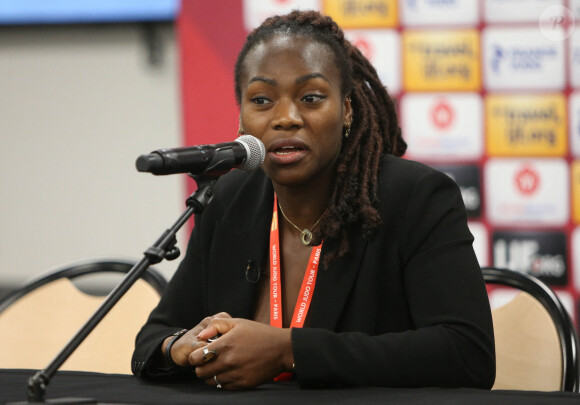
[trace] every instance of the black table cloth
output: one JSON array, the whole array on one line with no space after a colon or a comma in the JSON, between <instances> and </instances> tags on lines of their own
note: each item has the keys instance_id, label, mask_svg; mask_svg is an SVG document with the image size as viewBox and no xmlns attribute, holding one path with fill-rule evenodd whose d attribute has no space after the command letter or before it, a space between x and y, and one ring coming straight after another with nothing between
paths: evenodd
<instances>
[{"instance_id":1,"label":"black table cloth","mask_svg":"<svg viewBox=\"0 0 580 405\"><path fill-rule=\"evenodd\" d=\"M470 405L507 404L512 405L555 404L569 404L580 405L580 394L565 392L508 391L490 391L474 389L415 388L411 389L373 387L312 390L301 390L295 382L289 382L266 384L249 391L221 391L195 380L184 380L175 382L153 383L143 381L133 376L125 375L64 371L59 371L53 378L46 391L46 400L68 397L91 397L100 403L119 404L229 404L235 405L252 404L318 404L322 403L341 404L373 404L382 403L391 405L402 404L408 405L421 404L466 404ZM34 374L36 370L12 370L2 369L0 373L0 403L26 401L26 383L28 378Z\"/></svg>"}]
</instances>

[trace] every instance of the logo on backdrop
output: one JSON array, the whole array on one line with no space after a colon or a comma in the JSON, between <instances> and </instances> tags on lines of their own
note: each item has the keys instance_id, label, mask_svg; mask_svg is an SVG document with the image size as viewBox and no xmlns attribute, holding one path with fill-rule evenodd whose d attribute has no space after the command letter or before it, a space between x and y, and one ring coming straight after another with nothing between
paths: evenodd
<instances>
[{"instance_id":1,"label":"logo on backdrop","mask_svg":"<svg viewBox=\"0 0 580 405\"><path fill-rule=\"evenodd\" d=\"M324 0L323 4L323 12L333 18L337 24L344 27L359 28L394 27L398 24L397 0Z\"/></svg>"},{"instance_id":2,"label":"logo on backdrop","mask_svg":"<svg viewBox=\"0 0 580 405\"><path fill-rule=\"evenodd\" d=\"M343 1L341 7L345 16L364 19L370 15L374 16L378 15L384 18L391 12L388 2L377 0L363 0L355 1L352 0L348 1Z\"/></svg>"},{"instance_id":3,"label":"logo on backdrop","mask_svg":"<svg viewBox=\"0 0 580 405\"><path fill-rule=\"evenodd\" d=\"M572 162L571 172L572 170L572 203L573 211L572 213L575 224L580 224L580 160ZM580 282L580 273L578 279ZM580 257L577 259L580 260ZM578 252L580 253L580 249Z\"/></svg>"},{"instance_id":4,"label":"logo on backdrop","mask_svg":"<svg viewBox=\"0 0 580 405\"><path fill-rule=\"evenodd\" d=\"M433 124L439 129L442 130L449 128L453 121L454 117L454 111L452 107L444 100L440 100L435 104L431 110L431 116Z\"/></svg>"},{"instance_id":5,"label":"logo on backdrop","mask_svg":"<svg viewBox=\"0 0 580 405\"><path fill-rule=\"evenodd\" d=\"M566 261L567 254L566 243L566 237L563 232L551 231L502 231L493 233L493 264L497 267L507 268L520 272L530 274L539 278L551 285L566 285L568 280L568 271Z\"/></svg>"},{"instance_id":6,"label":"logo on backdrop","mask_svg":"<svg viewBox=\"0 0 580 405\"><path fill-rule=\"evenodd\" d=\"M264 19L273 15L280 15L288 13L295 9L308 10L320 10L319 0L242 0L244 27L248 32L259 26Z\"/></svg>"},{"instance_id":7,"label":"logo on backdrop","mask_svg":"<svg viewBox=\"0 0 580 405\"><path fill-rule=\"evenodd\" d=\"M497 44L493 44L492 49L493 49L491 61L492 72L501 73L503 67L503 71L511 69L516 72L532 72L541 71L546 62L551 59L555 59L558 55L557 51L554 47L546 46L513 47L507 48Z\"/></svg>"},{"instance_id":8,"label":"logo on backdrop","mask_svg":"<svg viewBox=\"0 0 580 405\"><path fill-rule=\"evenodd\" d=\"M569 101L569 117L570 139L570 146L572 154L575 158L580 158L580 92L575 92L570 96ZM577 69L580 71L580 62Z\"/></svg>"},{"instance_id":9,"label":"logo on backdrop","mask_svg":"<svg viewBox=\"0 0 580 405\"><path fill-rule=\"evenodd\" d=\"M490 222L497 225L509 225L514 224L563 226L569 221L569 167L565 159L539 159L535 160L521 159L494 159L487 160L484 170L485 191L487 216Z\"/></svg>"},{"instance_id":10,"label":"logo on backdrop","mask_svg":"<svg viewBox=\"0 0 580 405\"><path fill-rule=\"evenodd\" d=\"M480 158L483 152L482 119L481 111L482 107L481 97L475 93L463 92L465 93L406 93L401 100L401 115L402 129L408 144L408 155L416 159L453 159L457 160L476 159Z\"/></svg>"},{"instance_id":11,"label":"logo on backdrop","mask_svg":"<svg viewBox=\"0 0 580 405\"><path fill-rule=\"evenodd\" d=\"M405 89L409 91L429 91L480 90L479 36L477 30L453 30L451 31L407 31L403 33L403 49L404 83Z\"/></svg>"},{"instance_id":12,"label":"logo on backdrop","mask_svg":"<svg viewBox=\"0 0 580 405\"><path fill-rule=\"evenodd\" d=\"M558 13L553 13L553 10L548 10L551 3L555 3L559 1L545 0L487 0L483 2L484 4L484 13L486 21L491 22L522 22L539 23L539 16L549 21L551 15L558 15ZM555 20L556 23L560 20Z\"/></svg>"},{"instance_id":13,"label":"logo on backdrop","mask_svg":"<svg viewBox=\"0 0 580 405\"><path fill-rule=\"evenodd\" d=\"M477 218L481 216L481 197L480 174L479 166L475 165L433 165L433 167L443 172L453 179L459 186L466 209L467 215L470 218Z\"/></svg>"},{"instance_id":14,"label":"logo on backdrop","mask_svg":"<svg viewBox=\"0 0 580 405\"><path fill-rule=\"evenodd\" d=\"M580 88L580 30L576 30L572 35L569 41L569 68L571 79L571 83L573 87L577 89Z\"/></svg>"},{"instance_id":15,"label":"logo on backdrop","mask_svg":"<svg viewBox=\"0 0 580 405\"><path fill-rule=\"evenodd\" d=\"M374 50L370 43L367 39L359 37L355 41L354 39L353 45L356 46L367 59L372 60L374 55Z\"/></svg>"},{"instance_id":16,"label":"logo on backdrop","mask_svg":"<svg viewBox=\"0 0 580 405\"><path fill-rule=\"evenodd\" d=\"M532 195L539 188L540 178L536 170L532 167L524 166L516 172L515 177L515 184L517 189L521 194L526 195Z\"/></svg>"},{"instance_id":17,"label":"logo on backdrop","mask_svg":"<svg viewBox=\"0 0 580 405\"><path fill-rule=\"evenodd\" d=\"M471 0L407 0L399 2L400 11L402 23L407 26L432 25L442 25L446 26L455 25L476 25L479 21L478 17L479 13L478 6L478 2Z\"/></svg>"},{"instance_id":18,"label":"logo on backdrop","mask_svg":"<svg viewBox=\"0 0 580 405\"><path fill-rule=\"evenodd\" d=\"M372 30L345 30L345 36L354 45L366 56L376 69L381 81L387 88L390 94L393 96L400 91L400 69L398 63L392 63L400 58L400 39L399 34L396 30L388 29L374 29Z\"/></svg>"},{"instance_id":19,"label":"logo on backdrop","mask_svg":"<svg viewBox=\"0 0 580 405\"><path fill-rule=\"evenodd\" d=\"M496 95L486 96L486 136L488 152L491 156L563 156L567 153L566 103L564 95L560 94L538 95Z\"/></svg>"},{"instance_id":20,"label":"logo on backdrop","mask_svg":"<svg viewBox=\"0 0 580 405\"><path fill-rule=\"evenodd\" d=\"M483 31L483 45L485 77L486 86L493 90L510 89L563 89L565 84L565 65L564 42L556 42L548 39L536 28L488 28Z\"/></svg>"},{"instance_id":21,"label":"logo on backdrop","mask_svg":"<svg viewBox=\"0 0 580 405\"><path fill-rule=\"evenodd\" d=\"M575 283L576 290L580 291L580 227L576 227L573 231L571 240L572 260L572 265L574 274L573 278Z\"/></svg>"}]
</instances>

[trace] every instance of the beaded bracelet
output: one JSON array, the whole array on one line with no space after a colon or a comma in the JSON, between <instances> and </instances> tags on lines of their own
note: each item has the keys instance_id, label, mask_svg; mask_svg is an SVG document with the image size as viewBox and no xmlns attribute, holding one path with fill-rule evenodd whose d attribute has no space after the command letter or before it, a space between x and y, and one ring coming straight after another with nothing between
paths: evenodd
<instances>
[{"instance_id":1,"label":"beaded bracelet","mask_svg":"<svg viewBox=\"0 0 580 405\"><path fill-rule=\"evenodd\" d=\"M187 367L181 366L174 362L174 361L171 355L171 349L174 343L179 339L185 334L189 331L187 329L183 329L173 334L172 337L166 346L164 353L164 356L168 364L169 363L170 364L172 368L182 369L186 369L190 367Z\"/></svg>"}]
</instances>

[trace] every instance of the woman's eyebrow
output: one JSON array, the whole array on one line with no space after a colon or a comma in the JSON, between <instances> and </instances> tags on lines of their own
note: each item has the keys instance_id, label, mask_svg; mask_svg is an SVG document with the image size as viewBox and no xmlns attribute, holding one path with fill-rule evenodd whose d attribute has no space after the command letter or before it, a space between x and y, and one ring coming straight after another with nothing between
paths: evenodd
<instances>
[{"instance_id":1,"label":"woman's eyebrow","mask_svg":"<svg viewBox=\"0 0 580 405\"><path fill-rule=\"evenodd\" d=\"M248 84L250 84L257 81L261 81L273 86L277 86L278 84L278 82L276 80L261 76L255 76L249 80Z\"/></svg>"},{"instance_id":2,"label":"woman's eyebrow","mask_svg":"<svg viewBox=\"0 0 580 405\"><path fill-rule=\"evenodd\" d=\"M324 80L329 83L331 82L327 77L320 73L312 73L298 77L295 81L296 84L300 84L312 79L319 78ZM268 84L273 86L277 86L279 84L276 80L262 76L255 76L249 80L248 84L259 81L264 82Z\"/></svg>"},{"instance_id":3,"label":"woman's eyebrow","mask_svg":"<svg viewBox=\"0 0 580 405\"><path fill-rule=\"evenodd\" d=\"M329 83L330 83L330 81L327 77L320 73L310 73L312 74L305 75L297 78L295 81L296 84L299 84L315 78L319 78L324 80Z\"/></svg>"}]
</instances>

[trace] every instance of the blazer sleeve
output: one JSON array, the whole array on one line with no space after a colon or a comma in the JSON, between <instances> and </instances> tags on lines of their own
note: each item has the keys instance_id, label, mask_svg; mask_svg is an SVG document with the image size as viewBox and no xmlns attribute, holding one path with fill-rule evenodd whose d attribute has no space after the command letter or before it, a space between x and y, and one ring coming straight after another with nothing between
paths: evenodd
<instances>
[{"instance_id":1,"label":"blazer sleeve","mask_svg":"<svg viewBox=\"0 0 580 405\"><path fill-rule=\"evenodd\" d=\"M198 325L205 317L225 310L234 316L240 316L231 306L227 308L220 305L211 309L211 304L208 291L211 291L209 266L212 247L221 247L223 240L215 241L217 224L231 210L231 217L247 219L249 215L243 215L265 191L261 190L268 184L262 171L256 171L251 174L237 170L220 177L213 188L214 197L200 215L196 215L194 228L190 237L185 256L167 286L157 306L151 313L147 321L138 334L132 359L132 370L135 375L146 378L160 378L182 373L184 370L167 369L161 351L161 346L164 339L182 329L190 329ZM237 287L234 283L221 281L219 289L228 292ZM252 307L251 287L246 300L250 303L242 306L239 301L234 303L233 308ZM223 268L236 270L227 259ZM248 203L248 195L255 197ZM271 195L270 187L267 194ZM231 201L238 201L237 205Z\"/></svg>"},{"instance_id":2,"label":"blazer sleeve","mask_svg":"<svg viewBox=\"0 0 580 405\"><path fill-rule=\"evenodd\" d=\"M370 385L396 387L421 387L430 386L491 388L495 377L495 354L490 307L481 271L472 247L473 238L468 229L464 205L457 185L448 176L430 169L417 179L407 200L401 201L406 207L398 252L405 292L414 327L409 330L374 336L359 332L338 333L321 329L292 329L292 337L297 377L302 387L318 387L348 385Z\"/></svg>"}]
</instances>

